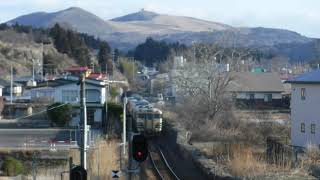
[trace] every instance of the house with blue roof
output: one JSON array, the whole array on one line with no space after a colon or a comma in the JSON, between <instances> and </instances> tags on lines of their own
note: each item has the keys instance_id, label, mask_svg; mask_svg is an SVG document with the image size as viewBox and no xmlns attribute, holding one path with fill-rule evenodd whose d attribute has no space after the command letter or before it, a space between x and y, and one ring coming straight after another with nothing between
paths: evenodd
<instances>
[{"instance_id":1,"label":"house with blue roof","mask_svg":"<svg viewBox=\"0 0 320 180\"><path fill-rule=\"evenodd\" d=\"M316 145L320 145L320 69L315 71L309 72L293 78L287 81L287 83L291 83L292 92L291 97L291 142L293 146L306 147L310 144Z\"/></svg>"}]
</instances>

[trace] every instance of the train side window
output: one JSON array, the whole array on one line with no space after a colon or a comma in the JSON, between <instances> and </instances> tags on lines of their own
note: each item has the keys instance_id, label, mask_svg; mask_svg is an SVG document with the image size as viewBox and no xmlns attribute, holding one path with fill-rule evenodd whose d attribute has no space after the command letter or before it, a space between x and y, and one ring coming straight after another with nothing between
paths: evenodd
<instances>
[{"instance_id":1,"label":"train side window","mask_svg":"<svg viewBox=\"0 0 320 180\"><path fill-rule=\"evenodd\" d=\"M156 119L161 118L161 115L159 114L154 114L154 118L158 118Z\"/></svg>"}]
</instances>

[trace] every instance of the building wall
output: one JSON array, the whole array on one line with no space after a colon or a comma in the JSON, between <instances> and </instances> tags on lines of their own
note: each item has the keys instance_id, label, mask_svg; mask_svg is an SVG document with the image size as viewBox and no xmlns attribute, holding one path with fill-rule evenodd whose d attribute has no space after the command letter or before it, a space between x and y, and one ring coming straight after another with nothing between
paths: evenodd
<instances>
[{"instance_id":1,"label":"building wall","mask_svg":"<svg viewBox=\"0 0 320 180\"><path fill-rule=\"evenodd\" d=\"M16 95L21 95L22 93L22 86L13 86L12 91L13 94ZM9 94L10 94L10 86L6 86L4 89L4 93Z\"/></svg>"},{"instance_id":2,"label":"building wall","mask_svg":"<svg viewBox=\"0 0 320 180\"><path fill-rule=\"evenodd\" d=\"M282 99L282 94L280 93L266 93L254 92L254 98L257 99L264 99L266 94L272 94L272 99ZM236 98L239 99L249 99L250 97L249 98L249 93L245 92L238 92Z\"/></svg>"},{"instance_id":3,"label":"building wall","mask_svg":"<svg viewBox=\"0 0 320 180\"><path fill-rule=\"evenodd\" d=\"M67 84L69 85L61 86L57 87L54 93L55 101L56 102L62 102L79 103L80 101L80 93L79 86L76 84ZM88 103L92 102L97 103L104 104L105 100L105 88L103 87L99 87L87 84L86 87L87 94L86 92L86 94Z\"/></svg>"},{"instance_id":4,"label":"building wall","mask_svg":"<svg viewBox=\"0 0 320 180\"><path fill-rule=\"evenodd\" d=\"M283 109L287 109L290 108L286 104L282 97L282 95L279 91L279 93L256 92L248 93L250 92L239 92L235 94L233 92L233 97L235 101L237 107L241 109L279 109L279 108ZM250 95L253 94L253 97ZM271 99L270 95L272 95Z\"/></svg>"},{"instance_id":5,"label":"building wall","mask_svg":"<svg viewBox=\"0 0 320 180\"><path fill-rule=\"evenodd\" d=\"M292 84L291 113L291 119L292 123L291 128L291 139L292 145L297 146L305 147L309 144L313 144L320 145L320 113L319 109L320 95L320 85L312 85ZM301 88L305 88L305 100L301 100ZM311 124L315 124L315 134L311 134ZM301 132L301 123L305 123L305 133Z\"/></svg>"},{"instance_id":6,"label":"building wall","mask_svg":"<svg viewBox=\"0 0 320 180\"><path fill-rule=\"evenodd\" d=\"M97 123L101 123L102 121L102 109L96 109L94 115L94 122Z\"/></svg>"},{"instance_id":7,"label":"building wall","mask_svg":"<svg viewBox=\"0 0 320 180\"><path fill-rule=\"evenodd\" d=\"M2 88L0 86L0 96L2 96Z\"/></svg>"},{"instance_id":8,"label":"building wall","mask_svg":"<svg viewBox=\"0 0 320 180\"><path fill-rule=\"evenodd\" d=\"M104 108L105 107L98 107L94 108L90 107L87 107L87 124L92 126L97 125L101 125L102 123L102 116ZM80 109L78 108L73 108L73 114L71 122L69 124L72 126L77 126L79 124L80 120ZM90 111L93 110L94 112L94 117L93 122L90 122L89 117L89 111Z\"/></svg>"}]
</instances>

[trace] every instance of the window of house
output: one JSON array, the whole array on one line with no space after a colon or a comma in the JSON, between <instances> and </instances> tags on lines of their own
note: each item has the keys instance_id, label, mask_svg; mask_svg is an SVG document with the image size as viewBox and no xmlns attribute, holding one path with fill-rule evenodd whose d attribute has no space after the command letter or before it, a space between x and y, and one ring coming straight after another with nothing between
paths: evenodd
<instances>
[{"instance_id":1,"label":"window of house","mask_svg":"<svg viewBox=\"0 0 320 180\"><path fill-rule=\"evenodd\" d=\"M62 90L62 101L65 102L77 102L78 100L78 96L79 94L77 90Z\"/></svg>"},{"instance_id":2,"label":"window of house","mask_svg":"<svg viewBox=\"0 0 320 180\"><path fill-rule=\"evenodd\" d=\"M305 88L301 88L301 100L305 100L306 99L306 95L305 92L306 94L305 90L306 92Z\"/></svg>"},{"instance_id":3,"label":"window of house","mask_svg":"<svg viewBox=\"0 0 320 180\"><path fill-rule=\"evenodd\" d=\"M89 125L93 125L94 123L94 116L95 110L93 109L88 109L87 114L87 124Z\"/></svg>"},{"instance_id":4,"label":"window of house","mask_svg":"<svg viewBox=\"0 0 320 180\"><path fill-rule=\"evenodd\" d=\"M311 134L315 134L315 128L316 128L315 124L311 124Z\"/></svg>"},{"instance_id":5,"label":"window of house","mask_svg":"<svg viewBox=\"0 0 320 180\"><path fill-rule=\"evenodd\" d=\"M271 102L272 100L272 94L265 94L264 97L264 101L267 102Z\"/></svg>"},{"instance_id":6,"label":"window of house","mask_svg":"<svg viewBox=\"0 0 320 180\"><path fill-rule=\"evenodd\" d=\"M305 123L301 123L301 132L304 133L305 133Z\"/></svg>"},{"instance_id":7,"label":"window of house","mask_svg":"<svg viewBox=\"0 0 320 180\"><path fill-rule=\"evenodd\" d=\"M100 102L101 94L99 90L92 89L88 89L87 91L86 89L86 99L87 97L86 101L89 102Z\"/></svg>"}]
</instances>

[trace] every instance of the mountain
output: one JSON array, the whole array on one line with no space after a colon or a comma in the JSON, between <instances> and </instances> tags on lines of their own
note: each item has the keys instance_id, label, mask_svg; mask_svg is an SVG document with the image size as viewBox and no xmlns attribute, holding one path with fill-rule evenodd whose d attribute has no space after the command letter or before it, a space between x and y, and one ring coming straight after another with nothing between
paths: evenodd
<instances>
[{"instance_id":1,"label":"mountain","mask_svg":"<svg viewBox=\"0 0 320 180\"><path fill-rule=\"evenodd\" d=\"M112 21L120 22L135 21L145 21L150 20L157 16L159 16L159 14L153 12L147 11L146 12L143 8L140 12L138 12L130 14L116 18L112 19Z\"/></svg>"},{"instance_id":2,"label":"mountain","mask_svg":"<svg viewBox=\"0 0 320 180\"><path fill-rule=\"evenodd\" d=\"M190 17L176 16L161 14L144 10L109 20L104 20L89 12L77 7L73 7L68 9L51 13L39 12L21 16L7 22L11 24L17 23L25 25L30 25L36 27L49 27L57 23L67 28L69 28L98 37L109 42L112 47L127 50L133 48L138 44L144 42L147 37L152 37L157 40L176 41L187 44L195 42L216 42L228 46L234 45L244 47L286 47L286 52L292 52L287 50L290 44L300 45L309 44L314 40L309 38L288 30L267 28L260 27L254 28L240 27L233 27L225 24L198 19Z\"/></svg>"},{"instance_id":3,"label":"mountain","mask_svg":"<svg viewBox=\"0 0 320 180\"><path fill-rule=\"evenodd\" d=\"M17 23L23 25L30 25L36 27L51 27L55 24L58 23L68 28L77 30L78 31L89 34L99 36L112 31L112 26L108 25L105 21L93 14L80 8L75 7L71 7L71 8L53 13L39 12L21 16L7 22L9 24L13 24Z\"/></svg>"}]
</instances>

